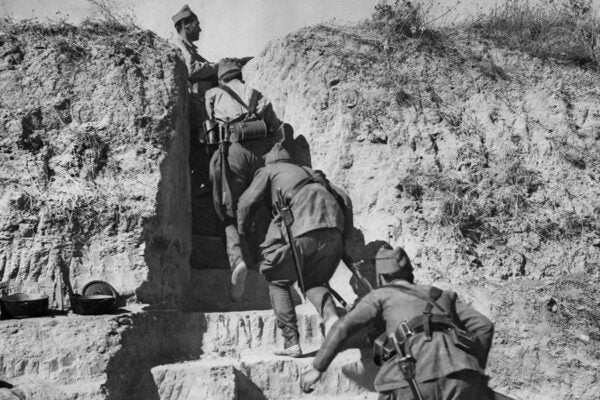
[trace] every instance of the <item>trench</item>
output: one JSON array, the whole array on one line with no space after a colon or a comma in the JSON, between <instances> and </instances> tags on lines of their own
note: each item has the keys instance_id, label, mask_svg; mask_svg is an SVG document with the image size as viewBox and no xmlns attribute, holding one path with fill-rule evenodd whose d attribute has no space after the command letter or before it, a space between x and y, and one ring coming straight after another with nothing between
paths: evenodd
<instances>
[{"instance_id":1,"label":"trench","mask_svg":"<svg viewBox=\"0 0 600 400\"><path fill-rule=\"evenodd\" d=\"M139 302L150 304L144 311L121 318L118 344L106 367L106 381L102 386L105 399L158 400L161 396L151 369L161 365L174 364L201 359L206 350L214 354L214 349L203 349L203 344L212 344L203 340L210 326L221 318L235 320L242 317L205 314L211 312L250 311L271 309L267 284L256 272L251 271L246 283L247 295L243 303L232 303L227 297L229 269L224 243L220 233L222 229L213 208L208 171L210 153L196 141L197 127L192 121L184 66L180 63L177 96L172 116L172 124L175 130L170 147L161 165L161 178L156 199L157 209L156 216L146 222L145 236L146 244L144 258L149 268L148 278L136 292ZM310 146L304 136L293 138L293 130L289 127L290 149L293 158L305 165L310 165ZM370 260L382 242L365 243L364 236L359 229L353 234L356 259ZM262 398L260 390L238 370L236 377L238 384ZM345 277L341 283L356 294L360 289L356 279ZM369 264L361 268L367 277L374 283L374 270ZM295 298L297 304L301 302L300 297Z\"/></svg>"},{"instance_id":2,"label":"trench","mask_svg":"<svg viewBox=\"0 0 600 400\"><path fill-rule=\"evenodd\" d=\"M170 122L174 130L169 148L160 166L161 177L156 198L156 215L145 222L144 237L146 244L144 258L149 270L147 279L136 291L138 301L149 304L142 312L132 313L116 320L120 323L118 344L106 367L106 382L101 386L105 399L159 400L158 390L151 371L153 367L199 359L203 355L202 342L208 324L205 312L217 311L252 310L269 308L266 284L254 273L249 276L247 285L257 288L256 293L263 293L242 304L233 304L225 297L229 268L223 240L220 233L222 227L213 208L208 169L210 155L206 148L199 144L195 133L200 127L192 122L191 113L194 109L188 94L186 67L180 59L177 66L177 88Z\"/></svg>"}]
</instances>

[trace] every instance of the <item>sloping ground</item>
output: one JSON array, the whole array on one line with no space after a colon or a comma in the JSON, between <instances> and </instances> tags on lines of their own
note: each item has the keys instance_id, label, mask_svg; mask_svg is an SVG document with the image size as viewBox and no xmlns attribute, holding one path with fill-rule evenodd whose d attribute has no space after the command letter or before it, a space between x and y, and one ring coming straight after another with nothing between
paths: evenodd
<instances>
[{"instance_id":1,"label":"sloping ground","mask_svg":"<svg viewBox=\"0 0 600 400\"><path fill-rule=\"evenodd\" d=\"M281 117L293 126L296 134L305 136L310 146L312 166L324 170L337 185L347 189L354 202L357 228L355 254L368 260L379 242L404 245L417 266L417 279L455 289L496 322L497 334L490 362L491 383L523 399L598 399L600 331L597 295L600 275L600 90L598 73L562 63L542 61L520 53L497 48L468 31L426 32L421 37L390 42L368 23L358 27L317 26L309 28L272 43L243 70L248 82L269 95Z\"/></svg>"},{"instance_id":2,"label":"sloping ground","mask_svg":"<svg viewBox=\"0 0 600 400\"><path fill-rule=\"evenodd\" d=\"M171 47L152 33L128 29L107 23L85 23L79 28L64 24L51 26L24 22L0 26L0 135L0 281L9 284L9 291L42 292L52 295L61 275L78 292L86 282L97 279L108 281L124 296L144 302L158 303L179 301L188 280L188 261L191 250L189 191L187 159L188 135L185 67Z\"/></svg>"}]
</instances>

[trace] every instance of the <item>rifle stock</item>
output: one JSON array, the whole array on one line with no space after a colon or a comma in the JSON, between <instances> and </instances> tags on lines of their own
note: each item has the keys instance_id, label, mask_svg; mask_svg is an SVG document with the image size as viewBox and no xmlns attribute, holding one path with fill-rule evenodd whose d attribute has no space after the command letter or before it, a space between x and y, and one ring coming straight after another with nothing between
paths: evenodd
<instances>
[{"instance_id":1,"label":"rifle stock","mask_svg":"<svg viewBox=\"0 0 600 400\"><path fill-rule=\"evenodd\" d=\"M373 290L371 283L362 275L358 268L364 261L360 261L355 263L350 255L344 252L342 256L342 260L346 266L351 272L367 293Z\"/></svg>"}]
</instances>

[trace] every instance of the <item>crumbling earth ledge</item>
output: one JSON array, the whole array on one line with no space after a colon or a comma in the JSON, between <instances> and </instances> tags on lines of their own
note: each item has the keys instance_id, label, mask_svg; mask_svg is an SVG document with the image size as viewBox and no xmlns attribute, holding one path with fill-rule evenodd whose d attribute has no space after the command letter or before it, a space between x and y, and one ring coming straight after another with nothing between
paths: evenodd
<instances>
[{"instance_id":1,"label":"crumbling earth ledge","mask_svg":"<svg viewBox=\"0 0 600 400\"><path fill-rule=\"evenodd\" d=\"M188 162L189 134L186 71L185 66L172 47L152 33L108 23L84 22L79 28L66 24L44 25L26 21L14 24L6 23L0 28L0 47L18 53L0 68L0 187L0 281L8 282L12 290L54 293L60 277L77 292L89 281L98 279L108 281L129 301L169 305L180 303L185 294L189 278L189 256L191 252Z\"/></svg>"}]
</instances>

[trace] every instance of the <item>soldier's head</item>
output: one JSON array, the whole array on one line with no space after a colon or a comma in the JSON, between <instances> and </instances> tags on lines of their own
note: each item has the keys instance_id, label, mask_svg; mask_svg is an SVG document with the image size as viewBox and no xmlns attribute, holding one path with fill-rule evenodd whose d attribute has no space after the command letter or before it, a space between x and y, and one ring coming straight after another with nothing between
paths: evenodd
<instances>
[{"instance_id":1,"label":"soldier's head","mask_svg":"<svg viewBox=\"0 0 600 400\"><path fill-rule=\"evenodd\" d=\"M290 163L292 162L290 154L285 149L282 144L276 143L268 153L264 157L266 166L267 165L279 162L286 162Z\"/></svg>"},{"instance_id":2,"label":"soldier's head","mask_svg":"<svg viewBox=\"0 0 600 400\"><path fill-rule=\"evenodd\" d=\"M397 247L394 249L381 247L375 257L375 266L377 277L377 282L379 286L387 284L395 280L405 280L411 283L414 282L413 268L407 253L401 247Z\"/></svg>"},{"instance_id":3,"label":"soldier's head","mask_svg":"<svg viewBox=\"0 0 600 400\"><path fill-rule=\"evenodd\" d=\"M240 66L236 63L229 61L219 62L218 73L218 79L221 84L224 84L232 80L237 79L242 80L242 72Z\"/></svg>"},{"instance_id":4,"label":"soldier's head","mask_svg":"<svg viewBox=\"0 0 600 400\"><path fill-rule=\"evenodd\" d=\"M201 31L199 21L196 15L191 11L190 7L186 3L179 12L172 17L173 22L178 33L182 37L186 39L191 42L197 41L199 39L199 35Z\"/></svg>"}]
</instances>

